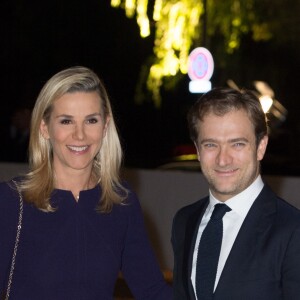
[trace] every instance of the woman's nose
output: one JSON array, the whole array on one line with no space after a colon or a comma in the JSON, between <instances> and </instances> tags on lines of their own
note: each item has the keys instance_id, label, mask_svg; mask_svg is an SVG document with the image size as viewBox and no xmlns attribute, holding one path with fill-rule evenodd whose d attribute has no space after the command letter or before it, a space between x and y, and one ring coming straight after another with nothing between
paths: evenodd
<instances>
[{"instance_id":1,"label":"woman's nose","mask_svg":"<svg viewBox=\"0 0 300 300\"><path fill-rule=\"evenodd\" d=\"M74 129L73 137L74 139L83 140L85 135L84 130L84 126L79 124L76 124L75 128Z\"/></svg>"}]
</instances>

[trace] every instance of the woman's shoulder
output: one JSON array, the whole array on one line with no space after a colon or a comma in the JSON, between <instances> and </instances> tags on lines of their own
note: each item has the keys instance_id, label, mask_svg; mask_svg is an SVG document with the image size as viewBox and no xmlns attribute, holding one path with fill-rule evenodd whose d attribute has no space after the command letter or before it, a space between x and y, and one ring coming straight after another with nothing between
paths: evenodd
<instances>
[{"instance_id":1,"label":"woman's shoulder","mask_svg":"<svg viewBox=\"0 0 300 300\"><path fill-rule=\"evenodd\" d=\"M0 182L0 224L4 224L9 227L9 224L15 224L18 216L18 212L20 208L20 200L18 192L16 187L13 182L14 181L7 181L3 182Z\"/></svg>"},{"instance_id":2,"label":"woman's shoulder","mask_svg":"<svg viewBox=\"0 0 300 300\"><path fill-rule=\"evenodd\" d=\"M0 182L0 196L1 194L0 198L4 197L2 196L10 195L16 191L16 185L14 184L14 180L10 180L8 181L4 181Z\"/></svg>"},{"instance_id":3,"label":"woman's shoulder","mask_svg":"<svg viewBox=\"0 0 300 300\"><path fill-rule=\"evenodd\" d=\"M121 193L123 197L123 201L120 204L114 205L114 208L121 212L125 213L126 212L131 213L134 211L140 211L141 208L139 199L135 191L131 188L130 184L126 181L122 181L121 184L123 190L119 192Z\"/></svg>"},{"instance_id":4,"label":"woman's shoulder","mask_svg":"<svg viewBox=\"0 0 300 300\"><path fill-rule=\"evenodd\" d=\"M16 184L14 183L17 181L13 180L9 180L11 181L4 181L0 182L0 207L2 208L8 206L14 206L19 203L19 196Z\"/></svg>"},{"instance_id":5,"label":"woman's shoulder","mask_svg":"<svg viewBox=\"0 0 300 300\"><path fill-rule=\"evenodd\" d=\"M139 201L140 202L136 192L132 189L131 184L126 181L122 181L122 187L126 190L127 194L126 198L124 202L125 203L133 205L139 205Z\"/></svg>"}]
</instances>

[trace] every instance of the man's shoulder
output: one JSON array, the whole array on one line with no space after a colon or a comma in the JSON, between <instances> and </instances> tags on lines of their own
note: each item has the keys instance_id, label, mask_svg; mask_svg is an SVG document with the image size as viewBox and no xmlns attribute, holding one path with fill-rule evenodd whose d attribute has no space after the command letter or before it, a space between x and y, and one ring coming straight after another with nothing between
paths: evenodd
<instances>
[{"instance_id":1,"label":"man's shoulder","mask_svg":"<svg viewBox=\"0 0 300 300\"><path fill-rule=\"evenodd\" d=\"M175 219L189 218L191 215L196 214L197 214L204 209L205 209L209 201L209 197L208 196L204 198L203 198L183 207L178 210L175 216Z\"/></svg>"},{"instance_id":2,"label":"man's shoulder","mask_svg":"<svg viewBox=\"0 0 300 300\"><path fill-rule=\"evenodd\" d=\"M190 235L196 227L198 222L201 217L207 206L209 201L209 197L207 197L193 203L183 207L177 211L175 215L173 220L172 231L172 239L173 243L181 241L182 242L185 238L186 234Z\"/></svg>"},{"instance_id":3,"label":"man's shoulder","mask_svg":"<svg viewBox=\"0 0 300 300\"><path fill-rule=\"evenodd\" d=\"M283 221L287 223L296 223L300 224L300 210L291 204L286 200L280 197L273 192L270 187L266 186L264 189L265 193L271 198L276 205L276 209L278 217Z\"/></svg>"},{"instance_id":4,"label":"man's shoulder","mask_svg":"<svg viewBox=\"0 0 300 300\"><path fill-rule=\"evenodd\" d=\"M279 197L277 197L277 202L278 214L280 217L282 219L289 223L299 224L297 225L300 226L300 210L289 203L286 200Z\"/></svg>"}]
</instances>

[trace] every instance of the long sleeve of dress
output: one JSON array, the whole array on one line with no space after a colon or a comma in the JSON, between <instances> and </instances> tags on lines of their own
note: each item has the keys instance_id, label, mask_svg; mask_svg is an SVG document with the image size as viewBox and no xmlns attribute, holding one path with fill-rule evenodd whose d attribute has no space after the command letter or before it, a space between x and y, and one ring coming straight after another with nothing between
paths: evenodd
<instances>
[{"instance_id":1,"label":"long sleeve of dress","mask_svg":"<svg viewBox=\"0 0 300 300\"><path fill-rule=\"evenodd\" d=\"M124 249L122 253L122 257L121 270L124 275L125 279L136 298L135 299L163 300L172 299L171 289L166 284L162 276L147 237L140 205L135 195L131 192L130 202L129 204L131 212L128 216L128 227L126 233L126 240Z\"/></svg>"}]
</instances>

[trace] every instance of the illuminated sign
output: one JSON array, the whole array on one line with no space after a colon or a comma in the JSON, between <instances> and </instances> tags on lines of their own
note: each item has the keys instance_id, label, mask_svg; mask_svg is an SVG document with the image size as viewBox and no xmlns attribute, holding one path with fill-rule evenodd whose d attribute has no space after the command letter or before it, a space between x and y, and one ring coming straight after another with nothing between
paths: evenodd
<instances>
[{"instance_id":1,"label":"illuminated sign","mask_svg":"<svg viewBox=\"0 0 300 300\"><path fill-rule=\"evenodd\" d=\"M193 50L190 54L188 60L188 75L191 80L189 84L189 89L191 93L205 93L211 89L211 84L210 79L213 73L214 67L214 63L213 58L211 54L207 49L202 47L198 47Z\"/></svg>"}]
</instances>

